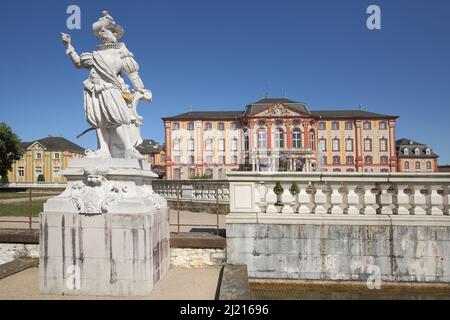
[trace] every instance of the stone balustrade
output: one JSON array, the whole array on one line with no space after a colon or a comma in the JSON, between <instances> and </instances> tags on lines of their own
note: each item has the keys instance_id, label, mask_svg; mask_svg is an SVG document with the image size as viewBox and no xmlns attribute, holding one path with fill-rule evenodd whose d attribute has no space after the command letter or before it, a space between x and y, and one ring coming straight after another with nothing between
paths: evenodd
<instances>
[{"instance_id":1,"label":"stone balustrade","mask_svg":"<svg viewBox=\"0 0 450 320\"><path fill-rule=\"evenodd\" d=\"M227 181L217 180L154 180L152 184L154 191L170 201L192 202L205 203L213 203L228 204L230 199L229 188L229 184Z\"/></svg>"},{"instance_id":2,"label":"stone balustrade","mask_svg":"<svg viewBox=\"0 0 450 320\"><path fill-rule=\"evenodd\" d=\"M231 194L230 213L280 214L298 214L300 220L303 215L362 216L386 215L419 216L442 216L449 217L449 197L450 175L446 174L364 173L275 173L263 172L257 173L229 172L228 176Z\"/></svg>"}]
</instances>

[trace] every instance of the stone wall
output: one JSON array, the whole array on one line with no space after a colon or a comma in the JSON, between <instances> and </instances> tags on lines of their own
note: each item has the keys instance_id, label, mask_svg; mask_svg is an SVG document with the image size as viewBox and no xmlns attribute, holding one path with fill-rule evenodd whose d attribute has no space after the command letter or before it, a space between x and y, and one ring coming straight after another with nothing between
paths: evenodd
<instances>
[{"instance_id":1,"label":"stone wall","mask_svg":"<svg viewBox=\"0 0 450 320\"><path fill-rule=\"evenodd\" d=\"M243 223L241 224L227 224L227 262L231 264L247 264L249 277L262 278L317 280L343 280L366 281L370 275L376 275L379 269L381 281L433 282L450 283L450 226L366 225L301 224L271 224Z\"/></svg>"},{"instance_id":2,"label":"stone wall","mask_svg":"<svg viewBox=\"0 0 450 320\"><path fill-rule=\"evenodd\" d=\"M17 258L22 257L39 258L39 245L35 244L24 244L4 243L0 243L0 265L4 263L9 262Z\"/></svg>"},{"instance_id":3,"label":"stone wall","mask_svg":"<svg viewBox=\"0 0 450 320\"><path fill-rule=\"evenodd\" d=\"M220 266L224 264L226 258L225 249L209 249L187 248L171 248L171 267L194 268L203 268L216 266Z\"/></svg>"}]
</instances>

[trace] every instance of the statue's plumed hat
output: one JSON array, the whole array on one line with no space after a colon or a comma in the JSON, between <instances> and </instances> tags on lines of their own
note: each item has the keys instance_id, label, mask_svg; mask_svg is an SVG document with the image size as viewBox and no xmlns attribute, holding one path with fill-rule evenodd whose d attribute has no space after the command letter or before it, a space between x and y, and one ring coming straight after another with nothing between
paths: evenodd
<instances>
[{"instance_id":1,"label":"statue's plumed hat","mask_svg":"<svg viewBox=\"0 0 450 320\"><path fill-rule=\"evenodd\" d=\"M103 28L107 29L114 33L117 37L117 39L121 38L124 34L124 30L121 26L116 23L112 17L107 11L103 11L102 16L98 21L93 24L93 31L95 36L99 39L101 38L99 34L100 30Z\"/></svg>"}]
</instances>

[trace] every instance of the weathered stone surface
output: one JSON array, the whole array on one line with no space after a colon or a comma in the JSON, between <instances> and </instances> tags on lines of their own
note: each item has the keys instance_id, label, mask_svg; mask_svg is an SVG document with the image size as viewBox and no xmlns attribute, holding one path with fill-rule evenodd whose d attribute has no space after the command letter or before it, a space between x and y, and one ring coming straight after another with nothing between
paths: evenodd
<instances>
[{"instance_id":1,"label":"weathered stone surface","mask_svg":"<svg viewBox=\"0 0 450 320\"><path fill-rule=\"evenodd\" d=\"M314 225L298 224L294 225L252 224L228 224L227 229L227 262L231 264L247 264L249 277L266 278L278 278L316 280L349 280L366 281L373 272L373 267L379 268L381 281L447 282L450 277L450 243L447 239L450 232L448 227L426 226L334 225ZM254 239L245 235L255 235Z\"/></svg>"},{"instance_id":2,"label":"weathered stone surface","mask_svg":"<svg viewBox=\"0 0 450 320\"><path fill-rule=\"evenodd\" d=\"M249 284L248 279L247 267L244 265L230 265L228 264L224 266L223 271L222 279L220 289L219 300L250 300L251 296Z\"/></svg>"},{"instance_id":3,"label":"weathered stone surface","mask_svg":"<svg viewBox=\"0 0 450 320\"><path fill-rule=\"evenodd\" d=\"M193 268L202 268L216 266L220 266L224 264L226 259L225 249L201 249L175 248L171 250L171 257L170 259L172 267Z\"/></svg>"},{"instance_id":4,"label":"weathered stone surface","mask_svg":"<svg viewBox=\"0 0 450 320\"><path fill-rule=\"evenodd\" d=\"M169 251L169 226L167 207L155 211L146 213L133 213L129 215L121 213L109 213L97 215L84 215L76 213L65 213L47 212L41 213L40 218L41 237L40 242L40 286L41 292L46 294L99 295L111 295L120 296L149 294L154 286L169 268L170 264ZM81 287L77 288L68 284L73 279L75 274L80 280Z\"/></svg>"}]
</instances>

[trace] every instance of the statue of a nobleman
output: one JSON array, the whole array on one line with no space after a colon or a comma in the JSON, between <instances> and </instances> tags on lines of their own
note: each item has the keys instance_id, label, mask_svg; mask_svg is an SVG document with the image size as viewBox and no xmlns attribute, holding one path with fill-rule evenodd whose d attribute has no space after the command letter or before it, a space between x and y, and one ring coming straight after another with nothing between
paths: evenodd
<instances>
[{"instance_id":1,"label":"statue of a nobleman","mask_svg":"<svg viewBox=\"0 0 450 320\"><path fill-rule=\"evenodd\" d=\"M144 85L139 75L139 66L133 55L123 43L117 42L124 34L123 28L117 24L108 12L104 11L102 17L93 24L93 31L96 37L101 40L103 44L97 46L97 50L91 53L83 53L78 55L71 43L69 34L61 33L61 38L68 54L77 68L85 68L90 71L89 78L84 81L84 107L86 118L91 128L82 133L95 129L97 133L98 147L96 151L86 150L87 157L100 158L144 158L135 148L143 142L140 133L140 128L143 118L138 115L136 111L137 105L141 99L151 101L152 97L151 91L144 89ZM134 87L131 91L122 76L122 72L126 73Z\"/></svg>"}]
</instances>

